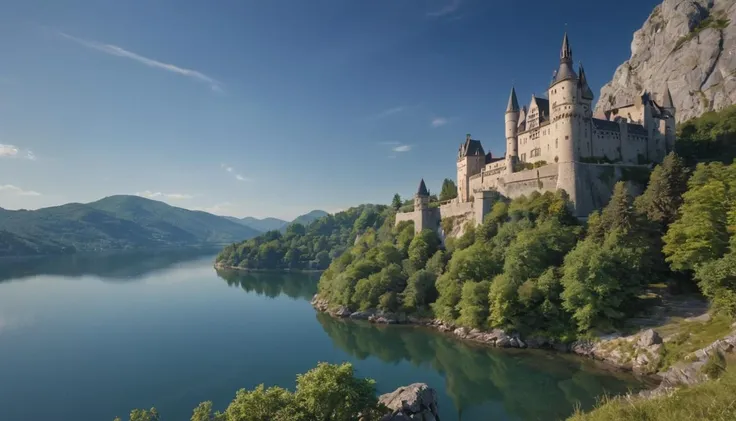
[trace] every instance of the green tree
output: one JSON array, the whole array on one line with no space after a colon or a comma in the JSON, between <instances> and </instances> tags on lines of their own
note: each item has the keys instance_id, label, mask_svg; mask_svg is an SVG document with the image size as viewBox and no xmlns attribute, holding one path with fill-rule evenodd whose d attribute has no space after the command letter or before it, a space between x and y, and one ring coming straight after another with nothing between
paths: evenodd
<instances>
[{"instance_id":1,"label":"green tree","mask_svg":"<svg viewBox=\"0 0 736 421\"><path fill-rule=\"evenodd\" d=\"M399 194L397 192L393 197L392 201L391 206L395 211L398 211L402 206L402 200Z\"/></svg>"},{"instance_id":2,"label":"green tree","mask_svg":"<svg viewBox=\"0 0 736 421\"><path fill-rule=\"evenodd\" d=\"M713 308L718 312L725 314L732 318L736 317L736 250L732 250L730 253L719 259L707 262L696 269L695 276L704 295L712 300Z\"/></svg>"},{"instance_id":3,"label":"green tree","mask_svg":"<svg viewBox=\"0 0 736 421\"><path fill-rule=\"evenodd\" d=\"M402 299L404 307L409 311L415 311L420 309L427 308L430 304L436 300L438 294L435 285L437 274L427 269L421 269L411 275L407 281L407 285L402 294Z\"/></svg>"},{"instance_id":4,"label":"green tree","mask_svg":"<svg viewBox=\"0 0 736 421\"><path fill-rule=\"evenodd\" d=\"M672 152L665 157L662 164L656 166L650 176L648 185L644 193L635 199L635 207L637 211L645 215L650 220L660 225L660 231L664 232L665 228L676 220L679 209L683 202L683 195L687 189L688 172L684 162L679 156Z\"/></svg>"},{"instance_id":5,"label":"green tree","mask_svg":"<svg viewBox=\"0 0 736 421\"><path fill-rule=\"evenodd\" d=\"M270 421L284 415L278 415L282 409L290 406L294 397L288 390L278 387L271 387L267 389L262 384L250 391L242 389L237 392L235 398L229 405L224 413L226 417L227 421Z\"/></svg>"},{"instance_id":6,"label":"green tree","mask_svg":"<svg viewBox=\"0 0 736 421\"><path fill-rule=\"evenodd\" d=\"M489 313L489 296L490 282L486 281L476 282L471 282L464 283L462 287L461 297L458 305L459 309L459 315L457 322L462 325L475 328L485 328Z\"/></svg>"},{"instance_id":7,"label":"green tree","mask_svg":"<svg viewBox=\"0 0 736 421\"><path fill-rule=\"evenodd\" d=\"M416 269L424 267L429 259L437 250L439 246L439 239L434 231L427 229L421 232L413 238L408 249L408 257Z\"/></svg>"},{"instance_id":8,"label":"green tree","mask_svg":"<svg viewBox=\"0 0 736 421\"><path fill-rule=\"evenodd\" d=\"M194 410L190 421L227 421L225 414L217 413L213 415L213 405L211 401L207 401L199 404Z\"/></svg>"},{"instance_id":9,"label":"green tree","mask_svg":"<svg viewBox=\"0 0 736 421\"><path fill-rule=\"evenodd\" d=\"M356 379L352 365L348 363L333 365L325 363L319 363L317 367L297 377L297 388L294 396L299 405L308 415L308 420L340 421L356 421L360 413L369 420L378 414L378 406L375 392L375 381L368 379Z\"/></svg>"},{"instance_id":10,"label":"green tree","mask_svg":"<svg viewBox=\"0 0 736 421\"><path fill-rule=\"evenodd\" d=\"M442 184L441 191L439 197L439 201L445 201L450 200L456 198L458 193L457 191L457 187L453 180L445 178Z\"/></svg>"}]
</instances>

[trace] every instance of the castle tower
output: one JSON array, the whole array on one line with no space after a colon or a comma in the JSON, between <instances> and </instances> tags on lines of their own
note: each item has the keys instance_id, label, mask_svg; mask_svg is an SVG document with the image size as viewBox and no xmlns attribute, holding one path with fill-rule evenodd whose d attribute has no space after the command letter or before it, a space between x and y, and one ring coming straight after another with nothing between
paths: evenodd
<instances>
[{"instance_id":1,"label":"castle tower","mask_svg":"<svg viewBox=\"0 0 736 421\"><path fill-rule=\"evenodd\" d=\"M505 115L506 157L506 169L507 173L513 173L514 169L513 168L518 159L518 126L520 114L520 109L516 94L515 89L512 87Z\"/></svg>"},{"instance_id":2,"label":"castle tower","mask_svg":"<svg viewBox=\"0 0 736 421\"><path fill-rule=\"evenodd\" d=\"M558 165L558 177L556 187L565 191L577 208L580 204L577 200L578 181L577 177L579 153L579 145L582 128L582 119L578 118L582 115L583 108L588 100L578 93L584 90L573 68L573 55L567 33L564 34L560 55L560 63L548 92L550 111L550 126L552 133L551 139L554 139L554 145L550 145L555 152L555 161Z\"/></svg>"},{"instance_id":3,"label":"castle tower","mask_svg":"<svg viewBox=\"0 0 736 421\"><path fill-rule=\"evenodd\" d=\"M575 120L575 116L580 114L578 99L578 77L573 68L572 51L568 37L565 33L560 54L560 64L548 92L550 107L550 119L555 140L557 145L557 162L561 163L568 162L573 162L577 160L577 147L576 143L580 121Z\"/></svg>"},{"instance_id":4,"label":"castle tower","mask_svg":"<svg viewBox=\"0 0 736 421\"><path fill-rule=\"evenodd\" d=\"M422 178L417 191L414 197L414 208L415 216L414 220L415 224L415 233L419 233L425 229L432 229L431 222L431 214L429 206L430 194L423 179Z\"/></svg>"},{"instance_id":5,"label":"castle tower","mask_svg":"<svg viewBox=\"0 0 736 421\"><path fill-rule=\"evenodd\" d=\"M592 90L589 85L582 63L579 66L579 74L578 85L577 89L579 94L579 102L582 106L581 112L584 118L588 118L592 117L592 100L594 99L594 95Z\"/></svg>"},{"instance_id":6,"label":"castle tower","mask_svg":"<svg viewBox=\"0 0 736 421\"><path fill-rule=\"evenodd\" d=\"M665 90L664 98L662 107L664 110L666 115L664 136L665 138L665 155L675 149L674 148L676 131L676 109L673 102L670 90L669 90L668 85Z\"/></svg>"},{"instance_id":7,"label":"castle tower","mask_svg":"<svg viewBox=\"0 0 736 421\"><path fill-rule=\"evenodd\" d=\"M462 203L470 201L473 194L470 187L470 178L482 171L485 164L485 154L480 141L471 139L471 135L467 133L465 142L461 144L458 152L457 165L457 177L458 201Z\"/></svg>"}]
</instances>

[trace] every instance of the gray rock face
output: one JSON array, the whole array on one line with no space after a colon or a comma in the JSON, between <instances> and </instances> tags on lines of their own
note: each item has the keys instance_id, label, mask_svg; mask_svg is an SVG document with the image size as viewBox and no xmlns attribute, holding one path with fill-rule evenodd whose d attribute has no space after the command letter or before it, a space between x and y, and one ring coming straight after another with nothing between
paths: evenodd
<instances>
[{"instance_id":1,"label":"gray rock face","mask_svg":"<svg viewBox=\"0 0 736 421\"><path fill-rule=\"evenodd\" d=\"M439 421L439 414L437 408L437 392L424 383L416 383L408 386L398 388L393 392L382 395L378 399L380 403L386 406L391 412L383 417L380 421L420 420L418 421Z\"/></svg>"},{"instance_id":2,"label":"gray rock face","mask_svg":"<svg viewBox=\"0 0 736 421\"><path fill-rule=\"evenodd\" d=\"M596 114L612 108L633 103L633 98L644 90L654 93L656 101L661 105L665 88L669 87L677 113L677 120L681 121L698 116L707 111L721 109L736 102L736 0L664 0L650 15L640 30L635 32L631 46L631 58L617 68L612 80L602 87L595 110Z\"/></svg>"}]
</instances>

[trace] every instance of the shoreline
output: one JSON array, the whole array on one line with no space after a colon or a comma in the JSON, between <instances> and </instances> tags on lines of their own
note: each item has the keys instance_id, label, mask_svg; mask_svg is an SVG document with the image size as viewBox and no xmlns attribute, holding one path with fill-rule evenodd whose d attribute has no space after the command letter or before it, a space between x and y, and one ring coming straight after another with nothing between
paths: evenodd
<instances>
[{"instance_id":1,"label":"shoreline","mask_svg":"<svg viewBox=\"0 0 736 421\"><path fill-rule=\"evenodd\" d=\"M439 320L412 316L401 313L389 313L376 310L358 311L353 312L348 307L331 307L328 301L316 294L310 302L316 310L325 313L334 318L388 325L395 324L425 328L449 335L456 339L478 345L499 348L534 349L547 350L595 360L611 370L629 372L643 380L649 386L632 397L648 399L666 394L680 386L689 386L701 383L709 379L701 370L714 352L729 353L736 353L736 328L729 334L702 348L689 354L663 371L656 370L663 356L663 340L654 329L648 328L628 336L613 335L601 338L597 341L579 340L569 343L561 343L541 336L524 338L517 334L509 334L500 329L484 331L462 327Z\"/></svg>"},{"instance_id":2,"label":"shoreline","mask_svg":"<svg viewBox=\"0 0 736 421\"><path fill-rule=\"evenodd\" d=\"M213 267L217 270L229 270L241 272L268 273L285 273L319 273L324 272L324 269L290 269L286 268L282 269L256 269L244 268L218 264L220 263L215 263Z\"/></svg>"}]
</instances>

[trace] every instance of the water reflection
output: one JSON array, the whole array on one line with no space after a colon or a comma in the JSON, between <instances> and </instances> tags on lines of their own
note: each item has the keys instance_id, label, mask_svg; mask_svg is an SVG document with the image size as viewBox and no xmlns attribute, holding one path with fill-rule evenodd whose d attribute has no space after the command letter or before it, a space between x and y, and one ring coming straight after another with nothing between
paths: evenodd
<instances>
[{"instance_id":1,"label":"water reflection","mask_svg":"<svg viewBox=\"0 0 736 421\"><path fill-rule=\"evenodd\" d=\"M217 270L217 275L224 280L230 287L239 287L248 292L254 292L259 295L263 295L274 298L282 294L294 299L298 299L311 300L317 290L317 285L320 275L319 273L289 272L249 272L229 270Z\"/></svg>"},{"instance_id":2,"label":"water reflection","mask_svg":"<svg viewBox=\"0 0 736 421\"><path fill-rule=\"evenodd\" d=\"M523 420L562 419L570 415L574 407L591 408L595 403L595 396L624 393L632 388L637 388L641 385L627 374L607 371L588 360L541 351L510 351L471 346L443 335L425 329L393 326L388 327L338 320L318 312L317 319L336 346L355 357L362 360L372 356L389 363L408 361L417 366L429 367L444 375L446 392L452 399L460 420L463 411L476 407L492 408L502 405L504 412Z\"/></svg>"},{"instance_id":3,"label":"water reflection","mask_svg":"<svg viewBox=\"0 0 736 421\"><path fill-rule=\"evenodd\" d=\"M209 248L200 249L194 248L181 250L143 251L128 252L92 253L77 254L58 256L45 256L18 258L0 258L0 282L11 280L17 280L44 275L58 275L68 277L96 276L104 280L112 281L135 280L159 272L165 271L177 264L200 258L212 257L213 262L217 250Z\"/></svg>"}]
</instances>

